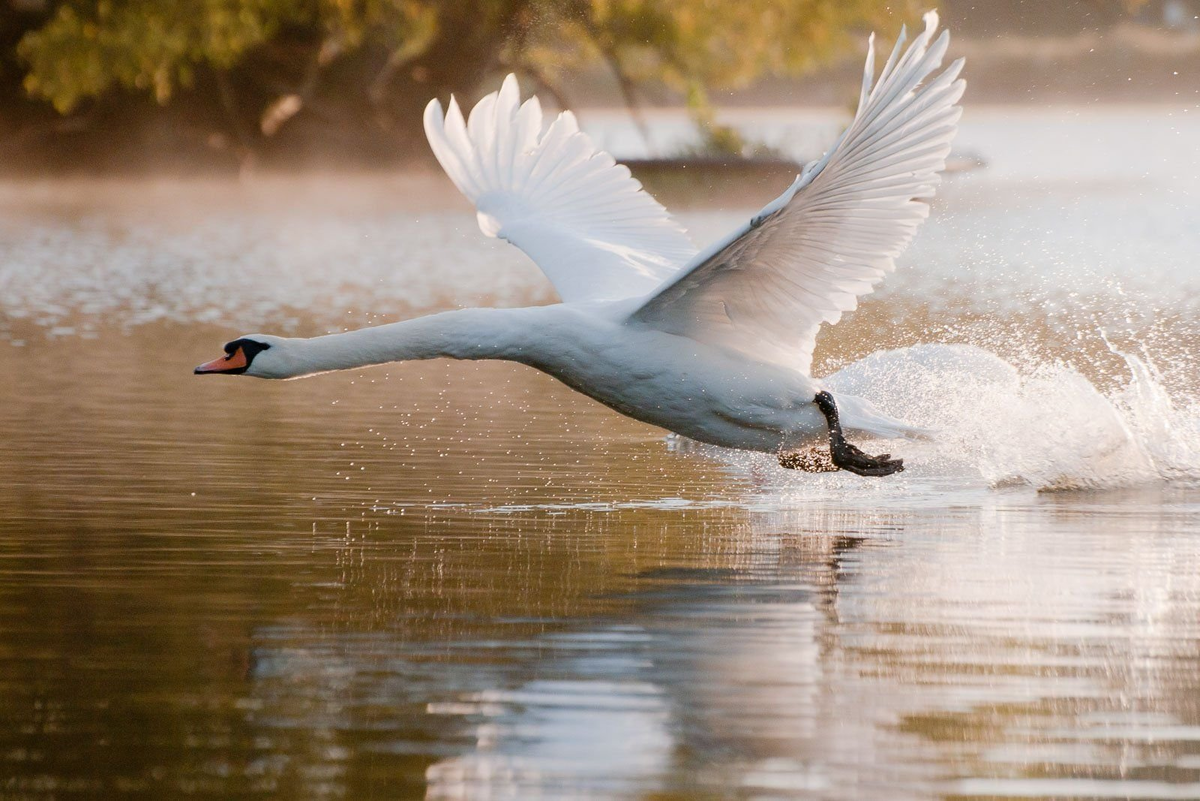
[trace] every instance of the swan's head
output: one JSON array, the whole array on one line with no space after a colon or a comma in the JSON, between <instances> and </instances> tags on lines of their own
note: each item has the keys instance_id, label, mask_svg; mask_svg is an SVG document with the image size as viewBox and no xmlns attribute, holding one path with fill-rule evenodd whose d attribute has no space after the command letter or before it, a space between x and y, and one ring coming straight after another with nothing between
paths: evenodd
<instances>
[{"instance_id":1,"label":"swan's head","mask_svg":"<svg viewBox=\"0 0 1200 801\"><path fill-rule=\"evenodd\" d=\"M286 378L294 375L286 339L268 335L254 334L237 338L224 345L225 355L195 368L194 374L212 374L245 375L266 378Z\"/></svg>"}]
</instances>

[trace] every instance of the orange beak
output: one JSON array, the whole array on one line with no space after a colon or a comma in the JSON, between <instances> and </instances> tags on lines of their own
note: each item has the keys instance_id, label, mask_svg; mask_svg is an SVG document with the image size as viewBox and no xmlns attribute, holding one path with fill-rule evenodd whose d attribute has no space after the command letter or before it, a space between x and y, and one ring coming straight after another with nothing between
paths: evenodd
<instances>
[{"instance_id":1,"label":"orange beak","mask_svg":"<svg viewBox=\"0 0 1200 801\"><path fill-rule=\"evenodd\" d=\"M242 348L238 347L234 353L208 362L195 368L194 374L206 374L237 373L245 370L249 365Z\"/></svg>"}]
</instances>

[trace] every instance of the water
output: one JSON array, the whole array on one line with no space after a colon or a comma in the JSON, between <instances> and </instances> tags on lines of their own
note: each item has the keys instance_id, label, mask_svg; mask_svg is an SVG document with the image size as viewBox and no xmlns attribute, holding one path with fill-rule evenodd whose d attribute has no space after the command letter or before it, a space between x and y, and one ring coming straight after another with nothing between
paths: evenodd
<instances>
[{"instance_id":1,"label":"water","mask_svg":"<svg viewBox=\"0 0 1200 801\"><path fill-rule=\"evenodd\" d=\"M326 331L463 304L548 302L551 291L517 253L478 237L470 214L431 177L268 179L243 188L221 183L53 182L0 186L0 737L0 797L29 799L118 797L435 798L1200 798L1200 418L1197 349L1196 122L1182 110L969 114L962 141L993 161L989 171L956 176L887 289L823 338L817 365L837 386L870 394L886 410L940 430L938 441L890 444L910 469L888 480L781 472L769 458L700 448L612 414L539 374L508 364L420 363L284 383L195 378L189 371L233 335L256 330ZM684 220L712 236L746 212L692 205Z\"/></svg>"}]
</instances>

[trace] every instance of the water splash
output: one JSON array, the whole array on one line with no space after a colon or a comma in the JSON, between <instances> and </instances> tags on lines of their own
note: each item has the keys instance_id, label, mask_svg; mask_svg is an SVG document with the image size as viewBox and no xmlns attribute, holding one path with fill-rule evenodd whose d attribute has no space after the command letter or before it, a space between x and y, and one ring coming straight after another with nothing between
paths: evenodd
<instances>
[{"instance_id":1,"label":"water splash","mask_svg":"<svg viewBox=\"0 0 1200 801\"><path fill-rule=\"evenodd\" d=\"M888 413L938 432L934 442L912 446L926 466L940 472L970 468L992 487L1028 485L1044 491L1118 488L1163 481L1189 483L1200 481L1200 410L1194 401L1172 397L1150 359L1112 349L1126 364L1130 376L1113 391L1103 392L1077 369L1064 363L1039 364L1023 370L987 351L970 345L923 345L876 353L841 370L826 381L834 390L869 397Z\"/></svg>"}]
</instances>

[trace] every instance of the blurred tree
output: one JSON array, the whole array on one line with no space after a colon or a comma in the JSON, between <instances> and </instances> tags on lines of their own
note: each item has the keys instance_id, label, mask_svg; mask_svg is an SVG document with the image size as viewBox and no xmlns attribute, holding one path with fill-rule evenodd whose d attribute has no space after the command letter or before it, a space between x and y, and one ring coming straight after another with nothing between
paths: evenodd
<instances>
[{"instance_id":1,"label":"blurred tree","mask_svg":"<svg viewBox=\"0 0 1200 801\"><path fill-rule=\"evenodd\" d=\"M91 114L112 118L114 108L135 109L139 95L175 110L174 123L190 136L250 159L256 154L322 140L336 147L385 158L390 150L416 144L420 109L430 96L455 92L472 96L485 76L508 69L522 73L563 103L563 75L599 62L610 69L627 103L634 108L646 85L665 85L690 99L701 123L711 124L707 95L709 89L738 87L765 75L796 75L837 55L863 28L876 27L890 34L900 18L914 19L919 2L908 0L374 0L23 0L25 28L17 46L25 91L70 117Z\"/></svg>"},{"instance_id":2,"label":"blurred tree","mask_svg":"<svg viewBox=\"0 0 1200 801\"><path fill-rule=\"evenodd\" d=\"M733 153L746 148L734 131L717 127L709 99L709 89L737 89L765 76L796 76L818 67L843 52L863 30L879 29L891 36L901 20L913 20L922 4L913 0L741 0L727 3L710 0L576 0L571 14L562 15L551 37L533 37L520 49L510 48L510 62L518 69L552 86L563 71L577 71L598 60L609 66L627 106L636 110L640 86L664 84L685 97L707 148Z\"/></svg>"}]
</instances>

